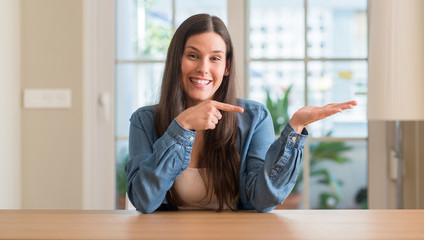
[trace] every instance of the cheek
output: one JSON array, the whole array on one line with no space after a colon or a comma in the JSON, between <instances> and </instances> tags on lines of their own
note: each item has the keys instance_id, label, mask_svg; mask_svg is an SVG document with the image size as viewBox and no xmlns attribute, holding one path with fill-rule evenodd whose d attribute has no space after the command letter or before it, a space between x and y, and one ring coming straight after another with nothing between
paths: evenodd
<instances>
[{"instance_id":1,"label":"cheek","mask_svg":"<svg viewBox=\"0 0 424 240\"><path fill-rule=\"evenodd\" d=\"M225 66L220 66L216 68L215 67L214 73L215 77L221 81L222 81L224 76L226 75Z\"/></svg>"},{"instance_id":2,"label":"cheek","mask_svg":"<svg viewBox=\"0 0 424 240\"><path fill-rule=\"evenodd\" d=\"M216 71L214 73L214 78L215 80L214 85L216 86L213 86L217 89L219 88L223 81L225 70L225 68L218 68L220 69L216 69Z\"/></svg>"},{"instance_id":3,"label":"cheek","mask_svg":"<svg viewBox=\"0 0 424 240\"><path fill-rule=\"evenodd\" d=\"M186 83L187 84L185 80L187 75L187 65L186 61L182 60L181 65L181 81L183 89L187 88L186 87Z\"/></svg>"},{"instance_id":4,"label":"cheek","mask_svg":"<svg viewBox=\"0 0 424 240\"><path fill-rule=\"evenodd\" d=\"M187 67L185 61L183 60L181 64L181 72L183 76L187 73L186 72Z\"/></svg>"},{"instance_id":5,"label":"cheek","mask_svg":"<svg viewBox=\"0 0 424 240\"><path fill-rule=\"evenodd\" d=\"M187 75L189 73L193 70L193 63L191 61L183 60L182 59L181 67L181 71L183 76Z\"/></svg>"}]
</instances>

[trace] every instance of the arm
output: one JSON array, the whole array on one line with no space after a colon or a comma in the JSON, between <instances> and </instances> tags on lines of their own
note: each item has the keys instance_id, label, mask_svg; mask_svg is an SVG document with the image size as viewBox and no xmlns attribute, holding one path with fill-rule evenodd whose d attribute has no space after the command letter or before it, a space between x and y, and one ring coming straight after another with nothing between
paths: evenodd
<instances>
[{"instance_id":1,"label":"arm","mask_svg":"<svg viewBox=\"0 0 424 240\"><path fill-rule=\"evenodd\" d=\"M253 135L246 160L248 173L246 186L246 190L251 204L257 211L262 212L270 211L276 206L282 203L290 193L294 186L297 178L298 167L302 157L304 145L306 141L308 133L305 128L310 123L320 120L347 109L350 109L357 105L356 101L348 101L350 102L328 104L322 107L310 106L304 107L298 110L293 116L282 132L279 138L267 149L267 144L269 136L273 136L273 128L271 119L268 110L264 111L264 117L261 117Z\"/></svg>"},{"instance_id":2,"label":"arm","mask_svg":"<svg viewBox=\"0 0 424 240\"><path fill-rule=\"evenodd\" d=\"M246 192L249 199L249 203L259 212L266 212L271 210L283 202L290 193L296 183L298 169L302 156L303 149L308 134L306 130L300 134L296 133L288 123L277 140L275 140L272 122L269 112L265 109L263 109L260 116L252 137L246 159L247 174L246 179Z\"/></svg>"},{"instance_id":3,"label":"arm","mask_svg":"<svg viewBox=\"0 0 424 240\"><path fill-rule=\"evenodd\" d=\"M143 113L138 115L134 114L131 118L129 145L129 160L126 167L127 177L127 189L129 198L133 205L139 210L144 213L149 213L155 211L163 202L167 192L172 186L175 180L189 164L191 151L195 136L195 132L186 130L181 127L176 120L172 122L166 132L159 138L155 142L153 121L149 115Z\"/></svg>"},{"instance_id":4,"label":"arm","mask_svg":"<svg viewBox=\"0 0 424 240\"><path fill-rule=\"evenodd\" d=\"M127 177L127 190L129 198L135 207L146 214L155 211L163 202L167 192L172 186L177 177L188 167L191 153L195 137L195 131L191 131L186 129L198 130L213 129L221 117L219 110L240 112L244 112L242 108L235 106L210 100L189 108L180 113L171 123L166 132L159 139L155 140L153 118L146 113L136 112L131 118L129 148L129 161L126 167Z\"/></svg>"}]
</instances>

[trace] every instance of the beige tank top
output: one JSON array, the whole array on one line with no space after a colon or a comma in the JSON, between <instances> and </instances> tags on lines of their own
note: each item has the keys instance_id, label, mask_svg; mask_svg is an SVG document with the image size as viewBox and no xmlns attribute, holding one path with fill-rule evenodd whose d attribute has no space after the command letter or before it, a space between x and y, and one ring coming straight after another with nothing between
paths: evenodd
<instances>
[{"instance_id":1,"label":"beige tank top","mask_svg":"<svg viewBox=\"0 0 424 240\"><path fill-rule=\"evenodd\" d=\"M206 192L206 185L200 174L201 169L195 168L188 168L184 170L174 183L174 187L178 195L183 202L182 206L177 206L181 209L212 209L216 210L219 206L217 199L215 195L213 195L211 200L209 203L209 197L205 198ZM223 209L229 209L226 205Z\"/></svg>"}]
</instances>

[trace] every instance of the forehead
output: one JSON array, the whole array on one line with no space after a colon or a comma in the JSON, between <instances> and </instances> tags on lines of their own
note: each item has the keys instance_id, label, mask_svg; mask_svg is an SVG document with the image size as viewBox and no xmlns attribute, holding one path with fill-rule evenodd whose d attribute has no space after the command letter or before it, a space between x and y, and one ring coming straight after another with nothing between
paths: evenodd
<instances>
[{"instance_id":1,"label":"forehead","mask_svg":"<svg viewBox=\"0 0 424 240\"><path fill-rule=\"evenodd\" d=\"M185 44L185 48L189 47L193 47L201 51L221 51L225 53L226 51L226 46L225 42L222 37L218 34L214 32L207 32L205 33L197 34L192 36L188 38Z\"/></svg>"}]
</instances>

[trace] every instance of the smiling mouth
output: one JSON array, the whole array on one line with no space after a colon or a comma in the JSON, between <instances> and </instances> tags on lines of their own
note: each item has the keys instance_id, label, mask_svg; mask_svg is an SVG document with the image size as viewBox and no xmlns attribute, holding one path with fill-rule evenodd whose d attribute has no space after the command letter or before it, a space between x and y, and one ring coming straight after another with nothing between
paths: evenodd
<instances>
[{"instance_id":1,"label":"smiling mouth","mask_svg":"<svg viewBox=\"0 0 424 240\"><path fill-rule=\"evenodd\" d=\"M206 86L207 85L211 83L213 81L211 80L202 79L194 78L189 78L190 82L191 82L196 85Z\"/></svg>"}]
</instances>

